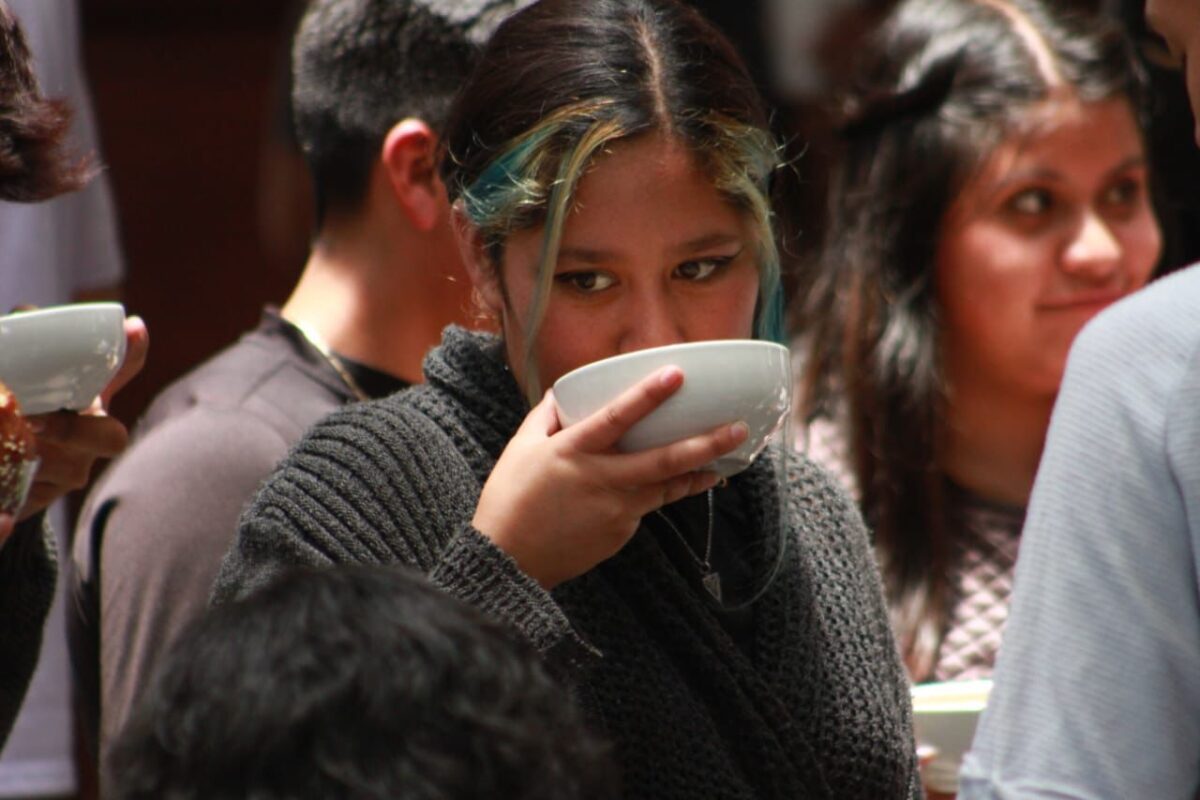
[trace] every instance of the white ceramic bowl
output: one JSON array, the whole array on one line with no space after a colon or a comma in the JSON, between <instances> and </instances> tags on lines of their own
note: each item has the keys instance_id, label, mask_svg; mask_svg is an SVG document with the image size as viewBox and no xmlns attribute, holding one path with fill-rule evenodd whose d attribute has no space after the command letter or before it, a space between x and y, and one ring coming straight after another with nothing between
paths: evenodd
<instances>
[{"instance_id":1,"label":"white ceramic bowl","mask_svg":"<svg viewBox=\"0 0 1200 800\"><path fill-rule=\"evenodd\" d=\"M783 423L790 409L792 386L789 351L779 344L752 340L712 340L652 348L619 355L580 367L559 378L553 386L560 422L568 427L597 411L627 389L660 368L673 364L684 372L684 385L646 417L634 425L617 444L626 453L655 447L702 433L724 424L744 421L749 427L748 439L737 449L708 467L726 478L748 467Z\"/></svg>"},{"instance_id":2,"label":"white ceramic bowl","mask_svg":"<svg viewBox=\"0 0 1200 800\"><path fill-rule=\"evenodd\" d=\"M925 781L928 788L949 794L956 793L962 758L971 745L980 716L986 706L992 685L991 680L968 680L915 685L912 689L914 731L918 746L929 746L936 749L937 754L925 769Z\"/></svg>"},{"instance_id":3,"label":"white ceramic bowl","mask_svg":"<svg viewBox=\"0 0 1200 800\"><path fill-rule=\"evenodd\" d=\"M122 304L109 302L71 304L0 316L0 379L17 396L23 415L34 415L60 410L81 410L87 408L119 368L125 356L124 311Z\"/></svg>"}]
</instances>

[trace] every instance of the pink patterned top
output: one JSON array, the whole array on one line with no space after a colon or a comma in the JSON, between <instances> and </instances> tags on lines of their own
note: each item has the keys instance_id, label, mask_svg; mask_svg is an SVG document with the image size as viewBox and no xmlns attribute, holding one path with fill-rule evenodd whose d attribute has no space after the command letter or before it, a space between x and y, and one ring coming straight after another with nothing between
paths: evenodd
<instances>
[{"instance_id":1,"label":"pink patterned top","mask_svg":"<svg viewBox=\"0 0 1200 800\"><path fill-rule=\"evenodd\" d=\"M929 674L911 676L914 682L976 679L991 677L1007 615L1020 536L1026 509L989 500L948 482L948 499L952 530L961 532L954 540L949 621L942 635L933 669ZM849 493L857 499L859 495L857 483L850 468L843 437L834 422L822 419L798 428L797 447L836 476Z\"/></svg>"}]
</instances>

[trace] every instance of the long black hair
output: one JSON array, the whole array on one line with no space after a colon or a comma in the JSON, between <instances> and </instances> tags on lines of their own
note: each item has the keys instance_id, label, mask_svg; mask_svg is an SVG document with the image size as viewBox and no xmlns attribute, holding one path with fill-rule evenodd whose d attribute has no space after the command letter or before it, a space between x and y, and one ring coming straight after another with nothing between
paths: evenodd
<instances>
[{"instance_id":1,"label":"long black hair","mask_svg":"<svg viewBox=\"0 0 1200 800\"><path fill-rule=\"evenodd\" d=\"M997 144L1029 122L1029 108L1062 90L1085 102L1125 96L1140 116L1145 82L1124 32L1104 16L1035 0L909 0L898 6L866 48L842 104L842 149L830 191L830 225L816 262L804 279L794 311L801 351L800 404L801 425L821 417L836 419L845 433L847 456L878 551L902 649L917 674L930 665L946 618L947 570L950 557L940 447L946 399L940 356L942 343L934 280L935 254L948 207L959 190Z\"/></svg>"}]
</instances>

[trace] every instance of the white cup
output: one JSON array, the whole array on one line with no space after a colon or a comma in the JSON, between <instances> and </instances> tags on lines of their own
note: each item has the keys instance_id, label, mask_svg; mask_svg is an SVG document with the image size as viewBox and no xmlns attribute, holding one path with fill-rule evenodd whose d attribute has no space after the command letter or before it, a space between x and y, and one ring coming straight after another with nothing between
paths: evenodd
<instances>
[{"instance_id":1,"label":"white cup","mask_svg":"<svg viewBox=\"0 0 1200 800\"><path fill-rule=\"evenodd\" d=\"M960 769L963 756L971 745L980 716L985 708L992 685L990 680L983 679L920 684L912 687L914 733L919 746L932 748L936 753L924 769L924 780L928 789L952 795L958 791Z\"/></svg>"},{"instance_id":2,"label":"white cup","mask_svg":"<svg viewBox=\"0 0 1200 800\"><path fill-rule=\"evenodd\" d=\"M792 387L789 351L781 345L758 340L708 340L671 345L626 353L583 366L557 379L553 388L560 421L568 427L602 408L624 391L662 367L675 365L685 374L683 386L627 432L618 443L619 450L630 452L656 447L709 431L723 424L745 421L749 430L746 442L707 468L726 478L748 467L786 420L790 407Z\"/></svg>"},{"instance_id":3,"label":"white cup","mask_svg":"<svg viewBox=\"0 0 1200 800\"><path fill-rule=\"evenodd\" d=\"M119 302L71 304L0 316L0 379L16 396L23 414L29 416L61 410L82 410L88 407L117 371L125 358L124 308Z\"/></svg>"}]
</instances>

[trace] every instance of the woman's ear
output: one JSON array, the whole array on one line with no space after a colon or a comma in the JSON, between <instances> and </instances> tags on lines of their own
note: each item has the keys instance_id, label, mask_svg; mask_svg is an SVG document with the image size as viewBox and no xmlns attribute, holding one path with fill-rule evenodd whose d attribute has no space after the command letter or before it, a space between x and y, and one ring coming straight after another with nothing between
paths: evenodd
<instances>
[{"instance_id":1,"label":"woman's ear","mask_svg":"<svg viewBox=\"0 0 1200 800\"><path fill-rule=\"evenodd\" d=\"M384 140L381 156L381 163L394 199L413 227L422 232L430 232L438 224L447 208L446 191L438 171L440 152L437 137L427 123L417 118L408 118L399 122L390 129Z\"/></svg>"},{"instance_id":2,"label":"woman's ear","mask_svg":"<svg viewBox=\"0 0 1200 800\"><path fill-rule=\"evenodd\" d=\"M503 319L504 297L498 265L493 262L483 237L459 202L454 204L451 209L451 221L460 256L475 292L484 310L498 321Z\"/></svg>"}]
</instances>

